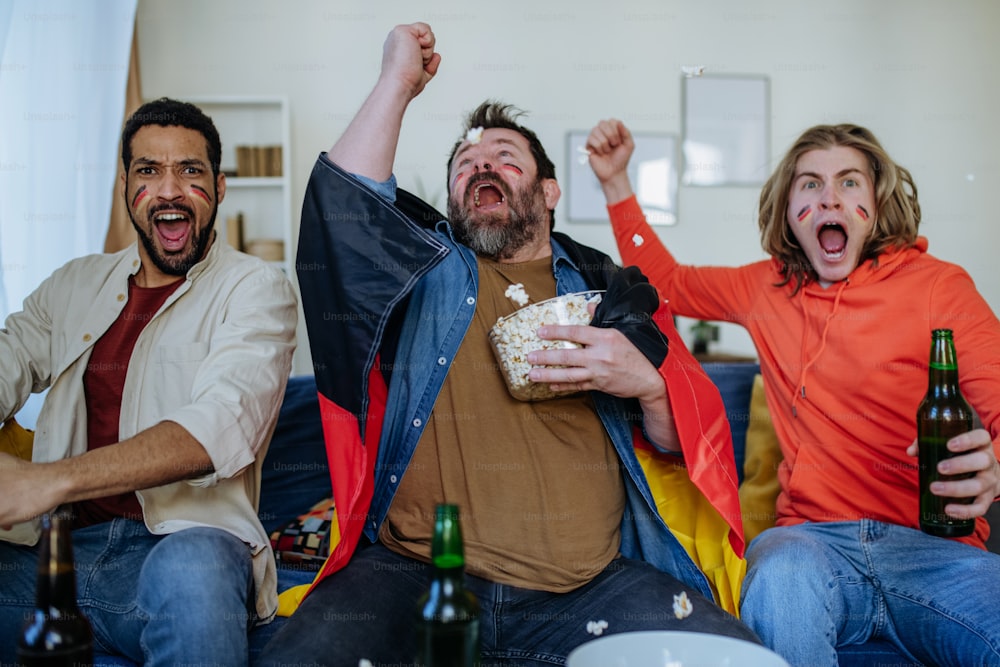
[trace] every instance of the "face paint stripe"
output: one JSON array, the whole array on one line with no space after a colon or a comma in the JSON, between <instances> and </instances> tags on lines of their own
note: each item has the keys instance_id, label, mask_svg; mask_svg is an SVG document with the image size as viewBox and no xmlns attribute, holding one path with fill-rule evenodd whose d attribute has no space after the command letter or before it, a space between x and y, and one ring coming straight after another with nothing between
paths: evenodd
<instances>
[{"instance_id":1,"label":"face paint stripe","mask_svg":"<svg viewBox=\"0 0 1000 667\"><path fill-rule=\"evenodd\" d=\"M192 185L191 188L192 193L204 199L206 202L211 203L211 199L210 196L205 189L200 187L196 185Z\"/></svg>"},{"instance_id":2,"label":"face paint stripe","mask_svg":"<svg viewBox=\"0 0 1000 667\"><path fill-rule=\"evenodd\" d=\"M807 205L801 209L797 215L797 220L801 222L805 219L811 211L811 205Z\"/></svg>"},{"instance_id":3,"label":"face paint stripe","mask_svg":"<svg viewBox=\"0 0 1000 667\"><path fill-rule=\"evenodd\" d=\"M148 195L145 184L139 188L134 197L132 203L133 208L137 206L138 203Z\"/></svg>"},{"instance_id":4,"label":"face paint stripe","mask_svg":"<svg viewBox=\"0 0 1000 667\"><path fill-rule=\"evenodd\" d=\"M867 210L862 206L858 205L856 210L860 217L862 217L866 222L869 218L869 214Z\"/></svg>"}]
</instances>

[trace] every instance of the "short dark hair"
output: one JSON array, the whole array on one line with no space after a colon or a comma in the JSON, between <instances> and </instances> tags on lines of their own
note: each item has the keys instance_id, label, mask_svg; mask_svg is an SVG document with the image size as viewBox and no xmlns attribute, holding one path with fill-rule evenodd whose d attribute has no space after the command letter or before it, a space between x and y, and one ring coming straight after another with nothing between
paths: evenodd
<instances>
[{"instance_id":1,"label":"short dark hair","mask_svg":"<svg viewBox=\"0 0 1000 667\"><path fill-rule=\"evenodd\" d=\"M165 127L176 126L194 130L201 134L206 142L207 155L214 175L218 176L220 170L221 154L221 141L217 130L212 120L199 108L193 104L164 97L144 104L126 119L121 138L121 156L124 170L128 171L132 158L131 141L138 130L150 124Z\"/></svg>"},{"instance_id":2,"label":"short dark hair","mask_svg":"<svg viewBox=\"0 0 1000 667\"><path fill-rule=\"evenodd\" d=\"M455 155L469 131L475 128L492 129L510 129L520 134L528 141L530 152L536 163L538 179L556 179L555 166L542 145L535 132L518 123L516 120L527 113L513 105L494 100L486 100L468 115L465 120L462 136L454 145L450 153L447 164L446 183L450 183L451 169ZM554 211L550 211L550 226L554 225Z\"/></svg>"}]
</instances>

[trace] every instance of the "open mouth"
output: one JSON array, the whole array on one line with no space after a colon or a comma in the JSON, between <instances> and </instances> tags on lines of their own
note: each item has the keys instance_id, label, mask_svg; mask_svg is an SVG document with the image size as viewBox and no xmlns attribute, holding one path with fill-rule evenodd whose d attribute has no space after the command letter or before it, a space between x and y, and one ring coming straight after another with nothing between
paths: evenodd
<instances>
[{"instance_id":1,"label":"open mouth","mask_svg":"<svg viewBox=\"0 0 1000 667\"><path fill-rule=\"evenodd\" d=\"M473 203L476 209L487 210L496 208L505 203L505 197L498 187L489 182L481 182L476 184L473 193Z\"/></svg>"},{"instance_id":2,"label":"open mouth","mask_svg":"<svg viewBox=\"0 0 1000 667\"><path fill-rule=\"evenodd\" d=\"M841 224L832 222L821 225L818 231L817 236L820 247L826 256L830 259L838 259L844 256L847 246L848 237L845 229Z\"/></svg>"},{"instance_id":3,"label":"open mouth","mask_svg":"<svg viewBox=\"0 0 1000 667\"><path fill-rule=\"evenodd\" d=\"M156 233L164 250L168 252L181 250L186 246L191 230L191 217L185 212L173 210L154 213L153 218Z\"/></svg>"}]
</instances>

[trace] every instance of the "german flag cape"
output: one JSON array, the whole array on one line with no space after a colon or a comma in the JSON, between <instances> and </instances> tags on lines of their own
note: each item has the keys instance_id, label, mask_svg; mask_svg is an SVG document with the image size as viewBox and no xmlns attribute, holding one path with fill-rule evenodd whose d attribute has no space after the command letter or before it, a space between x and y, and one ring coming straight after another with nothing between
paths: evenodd
<instances>
[{"instance_id":1,"label":"german flag cape","mask_svg":"<svg viewBox=\"0 0 1000 667\"><path fill-rule=\"evenodd\" d=\"M405 302L414 285L449 252L425 229L445 217L400 188L395 203L386 200L321 156L314 168L303 206L296 266L313 362L334 495L339 540L331 528L331 554L311 586L347 564L361 538L373 494L374 470L383 423L397 331ZM667 385L684 452L682 464L677 457L658 452L636 431L636 450L661 515L712 585L720 604L734 613L744 567L742 526L730 432L719 392L684 346L663 303L654 318L671 345L660 371ZM603 288L617 267L603 254L575 243L565 235L553 234L584 272L587 282L595 289ZM278 614L289 615L308 591L306 586L283 593ZM380 269L380 279L367 285L351 282L355 267L371 267L374 262Z\"/></svg>"}]
</instances>

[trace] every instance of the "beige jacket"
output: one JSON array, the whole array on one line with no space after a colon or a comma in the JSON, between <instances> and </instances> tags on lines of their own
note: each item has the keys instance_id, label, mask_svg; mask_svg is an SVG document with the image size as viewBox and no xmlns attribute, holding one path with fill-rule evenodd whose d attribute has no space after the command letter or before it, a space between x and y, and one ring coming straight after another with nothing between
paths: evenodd
<instances>
[{"instance_id":1,"label":"beige jacket","mask_svg":"<svg viewBox=\"0 0 1000 667\"><path fill-rule=\"evenodd\" d=\"M270 620L276 609L276 571L269 540L257 516L262 464L276 422L294 351L297 304L291 284L281 271L216 240L203 261L191 268L184 283L175 291L145 327L135 345L126 378L121 409L120 436L123 440L166 419L178 423L203 445L213 461L215 471L211 475L135 492L142 506L146 526L153 534L168 534L194 525L221 528L245 541L253 552L258 616ZM16 413L31 392L49 390L37 420L33 456L34 461L53 461L86 452L86 411L82 378L94 345L120 314L127 298L127 280L140 266L136 244L118 253L83 257L61 267L25 300L23 312L11 314L0 333L0 421ZM23 524L1 538L33 543L38 533Z\"/></svg>"}]
</instances>

